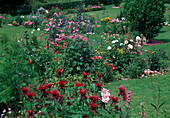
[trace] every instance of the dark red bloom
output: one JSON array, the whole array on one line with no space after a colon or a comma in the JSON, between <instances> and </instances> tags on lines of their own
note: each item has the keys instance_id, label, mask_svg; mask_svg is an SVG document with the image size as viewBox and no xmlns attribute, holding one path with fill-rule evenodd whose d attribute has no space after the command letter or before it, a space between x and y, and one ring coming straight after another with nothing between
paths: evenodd
<instances>
[{"instance_id":1,"label":"dark red bloom","mask_svg":"<svg viewBox=\"0 0 170 118\"><path fill-rule=\"evenodd\" d=\"M47 47L45 44L44 48L46 49Z\"/></svg>"},{"instance_id":2,"label":"dark red bloom","mask_svg":"<svg viewBox=\"0 0 170 118\"><path fill-rule=\"evenodd\" d=\"M77 88L81 86L83 86L83 84L79 83L75 83L75 85Z\"/></svg>"},{"instance_id":3,"label":"dark red bloom","mask_svg":"<svg viewBox=\"0 0 170 118\"><path fill-rule=\"evenodd\" d=\"M97 78L100 79L102 79L100 78L104 75L103 74L99 72L98 74L97 72Z\"/></svg>"},{"instance_id":4,"label":"dark red bloom","mask_svg":"<svg viewBox=\"0 0 170 118\"><path fill-rule=\"evenodd\" d=\"M91 100L94 104L98 99L99 101L99 97L95 95L91 95L89 96L89 100Z\"/></svg>"},{"instance_id":5,"label":"dark red bloom","mask_svg":"<svg viewBox=\"0 0 170 118\"><path fill-rule=\"evenodd\" d=\"M96 104L92 103L89 103L90 109L91 113L92 112L96 111L96 107L99 106L95 103Z\"/></svg>"},{"instance_id":6,"label":"dark red bloom","mask_svg":"<svg viewBox=\"0 0 170 118\"><path fill-rule=\"evenodd\" d=\"M61 77L62 73L61 74L62 70L63 69L57 69L56 71L59 77Z\"/></svg>"},{"instance_id":7,"label":"dark red bloom","mask_svg":"<svg viewBox=\"0 0 170 118\"><path fill-rule=\"evenodd\" d=\"M28 116L29 117L33 117L33 109L29 110L27 110Z\"/></svg>"},{"instance_id":8,"label":"dark red bloom","mask_svg":"<svg viewBox=\"0 0 170 118\"><path fill-rule=\"evenodd\" d=\"M120 96L122 96L122 101L128 100L127 99L126 91L123 85L122 85L120 86L119 87L119 92L118 96L122 95Z\"/></svg>"},{"instance_id":9,"label":"dark red bloom","mask_svg":"<svg viewBox=\"0 0 170 118\"><path fill-rule=\"evenodd\" d=\"M60 88L63 89L64 89L64 85L66 82L64 79L62 81L61 79L58 83Z\"/></svg>"},{"instance_id":10,"label":"dark red bloom","mask_svg":"<svg viewBox=\"0 0 170 118\"><path fill-rule=\"evenodd\" d=\"M32 53L34 51L30 50L29 49L29 53Z\"/></svg>"},{"instance_id":11,"label":"dark red bloom","mask_svg":"<svg viewBox=\"0 0 170 118\"><path fill-rule=\"evenodd\" d=\"M61 96L60 95L59 91L55 90L52 92L52 99L57 99Z\"/></svg>"},{"instance_id":12,"label":"dark red bloom","mask_svg":"<svg viewBox=\"0 0 170 118\"><path fill-rule=\"evenodd\" d=\"M70 103L72 102L67 102L66 105L67 106L73 105Z\"/></svg>"},{"instance_id":13,"label":"dark red bloom","mask_svg":"<svg viewBox=\"0 0 170 118\"><path fill-rule=\"evenodd\" d=\"M31 101L33 98L34 92L28 92L27 95L28 98L27 99Z\"/></svg>"},{"instance_id":14,"label":"dark red bloom","mask_svg":"<svg viewBox=\"0 0 170 118\"><path fill-rule=\"evenodd\" d=\"M56 61L58 59L55 57L54 56L53 61Z\"/></svg>"},{"instance_id":15,"label":"dark red bloom","mask_svg":"<svg viewBox=\"0 0 170 118\"><path fill-rule=\"evenodd\" d=\"M29 90L28 88L24 87L22 89L21 87L22 94L25 96Z\"/></svg>"},{"instance_id":16,"label":"dark red bloom","mask_svg":"<svg viewBox=\"0 0 170 118\"><path fill-rule=\"evenodd\" d=\"M87 80L87 78L89 74L90 73L82 72L83 80Z\"/></svg>"},{"instance_id":17,"label":"dark red bloom","mask_svg":"<svg viewBox=\"0 0 170 118\"><path fill-rule=\"evenodd\" d=\"M54 46L58 46L57 42L56 44L55 42Z\"/></svg>"},{"instance_id":18,"label":"dark red bloom","mask_svg":"<svg viewBox=\"0 0 170 118\"><path fill-rule=\"evenodd\" d=\"M100 85L99 82L95 83L95 84L100 92L101 88L102 90L102 82Z\"/></svg>"},{"instance_id":19,"label":"dark red bloom","mask_svg":"<svg viewBox=\"0 0 170 118\"><path fill-rule=\"evenodd\" d=\"M48 83L50 84L47 83L48 89L49 88L53 87L52 86L52 83Z\"/></svg>"},{"instance_id":20,"label":"dark red bloom","mask_svg":"<svg viewBox=\"0 0 170 118\"><path fill-rule=\"evenodd\" d=\"M29 63L32 61L30 60L26 61Z\"/></svg>"},{"instance_id":21,"label":"dark red bloom","mask_svg":"<svg viewBox=\"0 0 170 118\"><path fill-rule=\"evenodd\" d=\"M109 58L107 59L111 60L113 59Z\"/></svg>"},{"instance_id":22,"label":"dark red bloom","mask_svg":"<svg viewBox=\"0 0 170 118\"><path fill-rule=\"evenodd\" d=\"M115 105L118 101L119 97L116 97L112 96L111 95L110 100L112 100L112 101Z\"/></svg>"},{"instance_id":23,"label":"dark red bloom","mask_svg":"<svg viewBox=\"0 0 170 118\"><path fill-rule=\"evenodd\" d=\"M39 90L44 91L44 93L48 86L47 84L46 84L44 85L39 85L38 91Z\"/></svg>"},{"instance_id":24,"label":"dark red bloom","mask_svg":"<svg viewBox=\"0 0 170 118\"><path fill-rule=\"evenodd\" d=\"M47 96L48 94L52 94L51 90L47 91L46 92Z\"/></svg>"},{"instance_id":25,"label":"dark red bloom","mask_svg":"<svg viewBox=\"0 0 170 118\"><path fill-rule=\"evenodd\" d=\"M80 89L79 92L80 96L81 94L81 99L85 99L86 97L86 93L87 93L86 89L82 90L84 89Z\"/></svg>"}]
</instances>

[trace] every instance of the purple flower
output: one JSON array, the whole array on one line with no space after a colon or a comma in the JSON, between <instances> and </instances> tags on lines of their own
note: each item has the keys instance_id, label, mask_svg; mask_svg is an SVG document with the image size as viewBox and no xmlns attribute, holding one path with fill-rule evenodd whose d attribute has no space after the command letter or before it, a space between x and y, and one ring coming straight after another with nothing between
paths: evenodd
<instances>
[{"instance_id":1,"label":"purple flower","mask_svg":"<svg viewBox=\"0 0 170 118\"><path fill-rule=\"evenodd\" d=\"M80 57L80 60L84 59L82 58L84 57Z\"/></svg>"},{"instance_id":2,"label":"purple flower","mask_svg":"<svg viewBox=\"0 0 170 118\"><path fill-rule=\"evenodd\" d=\"M4 109L3 112L4 114L6 111L6 109Z\"/></svg>"},{"instance_id":3,"label":"purple flower","mask_svg":"<svg viewBox=\"0 0 170 118\"><path fill-rule=\"evenodd\" d=\"M93 45L95 45L96 41L94 39L93 41Z\"/></svg>"},{"instance_id":4,"label":"purple flower","mask_svg":"<svg viewBox=\"0 0 170 118\"><path fill-rule=\"evenodd\" d=\"M3 115L5 114L1 114L1 117L5 116Z\"/></svg>"}]
</instances>

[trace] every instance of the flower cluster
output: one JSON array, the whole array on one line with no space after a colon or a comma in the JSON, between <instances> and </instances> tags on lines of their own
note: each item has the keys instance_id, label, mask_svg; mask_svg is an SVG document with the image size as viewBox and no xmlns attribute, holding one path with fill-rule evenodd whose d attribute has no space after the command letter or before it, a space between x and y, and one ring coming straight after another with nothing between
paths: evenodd
<instances>
[{"instance_id":1,"label":"flower cluster","mask_svg":"<svg viewBox=\"0 0 170 118\"><path fill-rule=\"evenodd\" d=\"M108 89L103 88L101 93L102 99L103 104L104 103L108 103L110 99L110 94Z\"/></svg>"}]
</instances>

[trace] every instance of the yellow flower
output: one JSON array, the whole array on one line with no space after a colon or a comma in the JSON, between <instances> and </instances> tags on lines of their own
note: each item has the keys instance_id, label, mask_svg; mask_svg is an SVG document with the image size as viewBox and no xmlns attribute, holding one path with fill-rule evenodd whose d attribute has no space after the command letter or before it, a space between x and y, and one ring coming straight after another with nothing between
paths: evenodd
<instances>
[{"instance_id":1,"label":"yellow flower","mask_svg":"<svg viewBox=\"0 0 170 118\"><path fill-rule=\"evenodd\" d=\"M152 53L155 53L155 51L152 51Z\"/></svg>"},{"instance_id":2,"label":"yellow flower","mask_svg":"<svg viewBox=\"0 0 170 118\"><path fill-rule=\"evenodd\" d=\"M95 51L97 51L96 49Z\"/></svg>"}]
</instances>

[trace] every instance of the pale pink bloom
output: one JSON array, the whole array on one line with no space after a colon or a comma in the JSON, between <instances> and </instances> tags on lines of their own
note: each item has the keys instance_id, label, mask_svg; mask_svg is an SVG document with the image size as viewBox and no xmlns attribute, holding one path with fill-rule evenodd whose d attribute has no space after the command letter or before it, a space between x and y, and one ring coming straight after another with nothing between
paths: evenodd
<instances>
[{"instance_id":1,"label":"pale pink bloom","mask_svg":"<svg viewBox=\"0 0 170 118\"><path fill-rule=\"evenodd\" d=\"M55 43L54 42L50 42L50 44L54 45Z\"/></svg>"},{"instance_id":2,"label":"pale pink bloom","mask_svg":"<svg viewBox=\"0 0 170 118\"><path fill-rule=\"evenodd\" d=\"M140 105L144 105L143 101L142 103L141 101Z\"/></svg>"},{"instance_id":3,"label":"pale pink bloom","mask_svg":"<svg viewBox=\"0 0 170 118\"><path fill-rule=\"evenodd\" d=\"M43 29L48 32L50 29L51 28L46 28L48 29Z\"/></svg>"},{"instance_id":4,"label":"pale pink bloom","mask_svg":"<svg viewBox=\"0 0 170 118\"><path fill-rule=\"evenodd\" d=\"M145 50L145 52L149 53L148 50Z\"/></svg>"}]
</instances>

